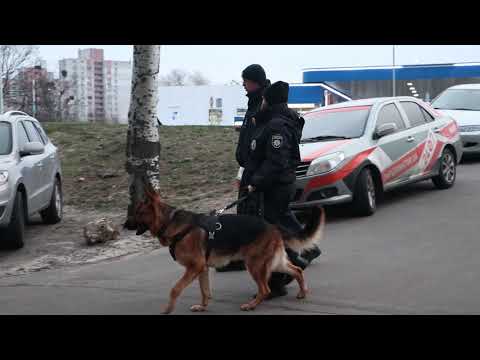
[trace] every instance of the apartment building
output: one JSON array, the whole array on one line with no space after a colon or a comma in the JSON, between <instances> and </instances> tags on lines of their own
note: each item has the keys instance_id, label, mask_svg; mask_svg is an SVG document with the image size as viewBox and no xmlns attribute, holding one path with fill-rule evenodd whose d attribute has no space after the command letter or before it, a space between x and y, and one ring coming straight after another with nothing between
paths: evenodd
<instances>
[{"instance_id":1,"label":"apartment building","mask_svg":"<svg viewBox=\"0 0 480 360\"><path fill-rule=\"evenodd\" d=\"M105 60L103 49L84 49L78 51L78 59L63 59L59 61L60 81L65 82L66 94L75 98L67 111L70 118L80 121L103 121L117 123L126 123L128 119L128 110L130 98L132 63L127 61L119 61Z\"/></svg>"}]
</instances>

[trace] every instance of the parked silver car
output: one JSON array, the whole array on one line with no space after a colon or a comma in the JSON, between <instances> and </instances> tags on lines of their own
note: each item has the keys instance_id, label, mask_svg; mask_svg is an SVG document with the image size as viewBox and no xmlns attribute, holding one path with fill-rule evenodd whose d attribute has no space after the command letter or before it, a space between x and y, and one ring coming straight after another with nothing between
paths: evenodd
<instances>
[{"instance_id":1,"label":"parked silver car","mask_svg":"<svg viewBox=\"0 0 480 360\"><path fill-rule=\"evenodd\" d=\"M437 188L446 189L454 185L456 174L456 167L462 156L462 147L457 124L451 117L439 114L425 103L413 97L394 97L357 100L324 107L304 114L305 123L300 147L302 162L297 169L296 194L291 208L300 208L349 202L353 202L353 208L361 215L372 215L376 209L376 200L382 192L410 183L431 178Z\"/></svg>"},{"instance_id":2,"label":"parked silver car","mask_svg":"<svg viewBox=\"0 0 480 360\"><path fill-rule=\"evenodd\" d=\"M3 245L6 241L10 247L19 248L24 245L24 230L26 221L30 215L39 212L44 222L48 224L58 223L62 218L62 211L63 207L61 166L57 149L51 142L38 121L25 113L17 111L11 111L0 116L0 239Z\"/></svg>"},{"instance_id":3,"label":"parked silver car","mask_svg":"<svg viewBox=\"0 0 480 360\"><path fill-rule=\"evenodd\" d=\"M465 84L463 85L458 85L448 88L432 101L432 107L438 110L439 112L451 117L456 120L459 126L459 130L463 145L463 150L464 154L480 154L480 84Z\"/></svg>"}]
</instances>

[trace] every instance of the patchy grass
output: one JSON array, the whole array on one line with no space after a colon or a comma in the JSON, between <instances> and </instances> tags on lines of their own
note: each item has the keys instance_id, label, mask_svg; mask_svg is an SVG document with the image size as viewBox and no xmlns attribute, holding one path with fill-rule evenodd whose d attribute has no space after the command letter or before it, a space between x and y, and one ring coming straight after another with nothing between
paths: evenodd
<instances>
[{"instance_id":1,"label":"patchy grass","mask_svg":"<svg viewBox=\"0 0 480 360\"><path fill-rule=\"evenodd\" d=\"M62 161L65 203L82 209L117 210L121 211L128 206L128 176L125 170L126 125L113 125L85 123L45 123L44 127L52 141L59 149ZM234 155L235 145L239 136L232 127L192 126L170 127L172 126L160 126L161 152L161 189L163 197L171 204L195 210L204 209L201 202L235 192L233 185L238 168Z\"/></svg>"}]
</instances>

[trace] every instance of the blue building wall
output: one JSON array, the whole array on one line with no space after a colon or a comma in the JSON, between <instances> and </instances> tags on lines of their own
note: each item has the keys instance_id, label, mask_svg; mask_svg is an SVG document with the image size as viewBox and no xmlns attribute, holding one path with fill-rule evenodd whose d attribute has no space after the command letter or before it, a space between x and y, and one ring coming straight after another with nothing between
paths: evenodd
<instances>
[{"instance_id":1,"label":"blue building wall","mask_svg":"<svg viewBox=\"0 0 480 360\"><path fill-rule=\"evenodd\" d=\"M311 103L323 105L324 103L324 89L319 86L302 86L291 84L289 92L289 103L294 104Z\"/></svg>"},{"instance_id":2,"label":"blue building wall","mask_svg":"<svg viewBox=\"0 0 480 360\"><path fill-rule=\"evenodd\" d=\"M395 71L395 79L400 80L430 79L443 78L465 78L480 77L480 65L456 66L452 64L446 65L410 65L394 69ZM372 68L368 69L328 70L321 69L315 70L315 69L303 71L303 83L313 83L333 81L375 80L391 80L393 75L393 69L380 68L380 69Z\"/></svg>"}]
</instances>

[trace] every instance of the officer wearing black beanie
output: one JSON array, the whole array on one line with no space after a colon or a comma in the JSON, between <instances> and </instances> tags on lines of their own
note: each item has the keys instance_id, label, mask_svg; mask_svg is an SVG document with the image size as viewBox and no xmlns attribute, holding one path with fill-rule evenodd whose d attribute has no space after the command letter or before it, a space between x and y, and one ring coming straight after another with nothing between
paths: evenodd
<instances>
[{"instance_id":1,"label":"officer wearing black beanie","mask_svg":"<svg viewBox=\"0 0 480 360\"><path fill-rule=\"evenodd\" d=\"M262 99L265 88L270 85L270 81L267 79L265 71L261 65L253 64L245 68L242 72L243 85L247 93L248 101L248 108L245 115L243 123L240 130L239 138L236 150L236 159L242 170L246 165L250 147L252 133L254 132L255 126L253 118L260 109L262 103ZM251 196L245 201L241 203L237 206L237 213L258 216L262 216L263 200L261 194L256 194ZM243 261L230 262L227 266L220 268L216 268L218 272L245 270ZM240 181L238 198L243 197L248 193L247 184L242 177Z\"/></svg>"}]
</instances>

